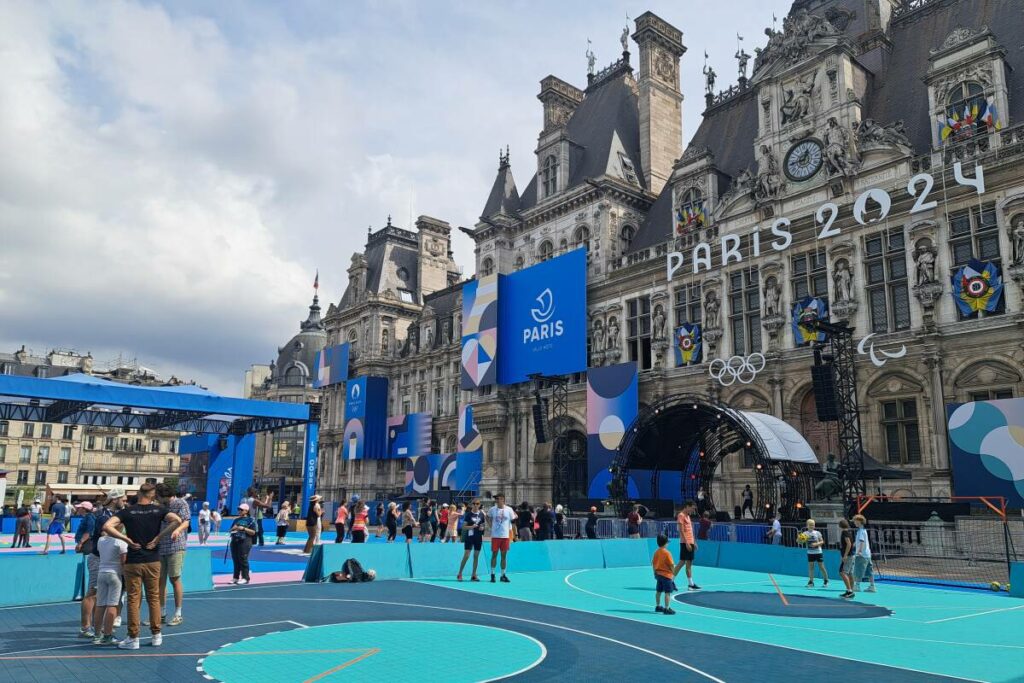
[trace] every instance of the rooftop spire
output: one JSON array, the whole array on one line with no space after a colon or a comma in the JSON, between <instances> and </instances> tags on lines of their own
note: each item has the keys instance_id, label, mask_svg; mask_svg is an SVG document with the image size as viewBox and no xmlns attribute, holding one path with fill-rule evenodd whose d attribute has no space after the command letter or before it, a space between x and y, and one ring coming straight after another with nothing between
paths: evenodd
<instances>
[{"instance_id":1,"label":"rooftop spire","mask_svg":"<svg viewBox=\"0 0 1024 683\"><path fill-rule=\"evenodd\" d=\"M318 294L315 293L313 297L312 302L309 308L309 313L307 319L299 324L301 331L320 330L324 330L320 314L321 310L318 299Z\"/></svg>"}]
</instances>

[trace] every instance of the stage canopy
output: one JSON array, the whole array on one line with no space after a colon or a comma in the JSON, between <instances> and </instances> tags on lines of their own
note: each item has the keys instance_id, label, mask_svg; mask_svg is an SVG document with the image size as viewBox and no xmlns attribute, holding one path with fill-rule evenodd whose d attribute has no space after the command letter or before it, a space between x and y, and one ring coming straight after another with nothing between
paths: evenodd
<instances>
[{"instance_id":1,"label":"stage canopy","mask_svg":"<svg viewBox=\"0 0 1024 683\"><path fill-rule=\"evenodd\" d=\"M241 435L308 423L310 419L309 405L224 397L193 385L158 387L128 385L80 373L54 378L40 378L0 375L0 420L15 420L151 430L159 429L193 433Z\"/></svg>"},{"instance_id":2,"label":"stage canopy","mask_svg":"<svg viewBox=\"0 0 1024 683\"><path fill-rule=\"evenodd\" d=\"M800 433L787 422L768 414L748 411L736 411L728 407L727 411L740 415L752 425L766 447L769 458L776 461L788 461L796 463L818 464L818 460L812 448Z\"/></svg>"}]
</instances>

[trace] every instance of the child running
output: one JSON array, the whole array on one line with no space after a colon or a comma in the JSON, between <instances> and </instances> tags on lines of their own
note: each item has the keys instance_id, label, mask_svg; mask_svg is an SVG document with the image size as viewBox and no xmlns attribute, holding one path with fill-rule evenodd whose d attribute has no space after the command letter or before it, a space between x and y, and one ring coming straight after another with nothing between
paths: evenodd
<instances>
[{"instance_id":1,"label":"child running","mask_svg":"<svg viewBox=\"0 0 1024 683\"><path fill-rule=\"evenodd\" d=\"M653 555L652 564L656 581L656 612L671 615L677 613L670 607L670 601L673 593L677 590L674 580L679 568L674 566L674 562L671 553L667 548L668 536L661 534L657 538L658 548Z\"/></svg>"}]
</instances>

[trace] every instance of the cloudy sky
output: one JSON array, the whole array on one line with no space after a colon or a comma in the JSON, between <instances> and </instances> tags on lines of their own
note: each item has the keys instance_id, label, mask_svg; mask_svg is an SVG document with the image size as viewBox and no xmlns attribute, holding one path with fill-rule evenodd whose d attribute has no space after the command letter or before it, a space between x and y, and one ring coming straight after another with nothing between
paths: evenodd
<instances>
[{"instance_id":1,"label":"cloudy sky","mask_svg":"<svg viewBox=\"0 0 1024 683\"><path fill-rule=\"evenodd\" d=\"M238 395L248 364L268 362L306 316L314 270L319 269L323 304L341 298L351 253L390 213L401 228L423 213L460 225L474 224L496 172L498 148L510 144L512 165L520 189L527 183L541 118L538 80L551 73L579 86L585 85L587 37L592 40L599 67L616 59L624 20L650 9L683 31L684 140L690 138L701 117L705 49L723 87L734 81L737 31L748 53L764 43L762 30L789 8L786 0L606 2L240 2L6 2L0 3L0 349L12 352L24 344L39 354L55 347L91 351L100 363L119 354L135 358L163 375L194 379L212 389ZM472 274L472 243L456 230L455 257Z\"/></svg>"}]
</instances>

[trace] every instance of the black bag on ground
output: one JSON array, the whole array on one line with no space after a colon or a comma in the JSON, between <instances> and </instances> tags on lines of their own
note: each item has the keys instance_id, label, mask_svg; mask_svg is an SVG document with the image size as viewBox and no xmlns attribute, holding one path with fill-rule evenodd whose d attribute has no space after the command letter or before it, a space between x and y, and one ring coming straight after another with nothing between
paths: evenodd
<instances>
[{"instance_id":1,"label":"black bag on ground","mask_svg":"<svg viewBox=\"0 0 1024 683\"><path fill-rule=\"evenodd\" d=\"M355 558L349 558L343 563L342 570L338 572L333 572L330 576L331 582L364 582L372 579L363 569L360 563Z\"/></svg>"}]
</instances>

